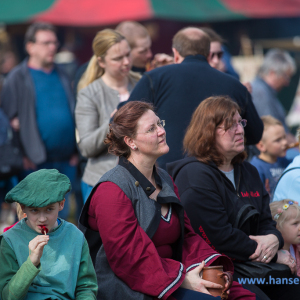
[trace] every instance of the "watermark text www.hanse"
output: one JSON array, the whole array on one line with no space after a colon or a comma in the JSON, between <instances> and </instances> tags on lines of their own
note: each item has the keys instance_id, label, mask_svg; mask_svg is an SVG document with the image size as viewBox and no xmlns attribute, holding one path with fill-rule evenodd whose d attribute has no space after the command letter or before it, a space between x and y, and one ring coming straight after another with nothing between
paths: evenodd
<instances>
[{"instance_id":1,"label":"watermark text www.hanse","mask_svg":"<svg viewBox=\"0 0 300 300\"><path fill-rule=\"evenodd\" d=\"M298 278L274 278L271 276L268 277L270 278L238 278L238 282L241 284L268 284L272 285L287 284L291 285L294 284L299 284L300 279Z\"/></svg>"}]
</instances>

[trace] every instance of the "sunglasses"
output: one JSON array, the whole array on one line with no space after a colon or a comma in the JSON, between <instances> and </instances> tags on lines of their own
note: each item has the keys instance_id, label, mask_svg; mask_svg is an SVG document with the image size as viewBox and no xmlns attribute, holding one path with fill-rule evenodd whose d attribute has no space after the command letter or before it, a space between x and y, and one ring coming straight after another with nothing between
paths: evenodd
<instances>
[{"instance_id":1,"label":"sunglasses","mask_svg":"<svg viewBox=\"0 0 300 300\"><path fill-rule=\"evenodd\" d=\"M217 59L221 59L223 56L224 52L222 51L218 51L220 52L210 52L210 59L213 59L215 55L219 58Z\"/></svg>"}]
</instances>

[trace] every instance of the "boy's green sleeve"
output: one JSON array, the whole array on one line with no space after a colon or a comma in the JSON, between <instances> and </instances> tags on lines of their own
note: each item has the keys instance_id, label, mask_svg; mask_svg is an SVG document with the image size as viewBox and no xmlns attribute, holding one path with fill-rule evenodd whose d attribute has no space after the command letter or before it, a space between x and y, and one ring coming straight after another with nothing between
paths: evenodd
<instances>
[{"instance_id":1,"label":"boy's green sleeve","mask_svg":"<svg viewBox=\"0 0 300 300\"><path fill-rule=\"evenodd\" d=\"M75 293L76 299L77 300L92 300L96 299L98 288L97 280L95 271L92 262L89 251L89 249L86 239L83 244L81 260L79 270Z\"/></svg>"},{"instance_id":2,"label":"boy's green sleeve","mask_svg":"<svg viewBox=\"0 0 300 300\"><path fill-rule=\"evenodd\" d=\"M13 250L8 244L2 236L0 236L0 264L1 268L0 285L0 295L2 300L21 300L25 298L27 294L29 288L32 282L37 275L40 271L40 267L36 268L32 263L29 257L22 265L19 269L19 267L15 254Z\"/></svg>"}]
</instances>

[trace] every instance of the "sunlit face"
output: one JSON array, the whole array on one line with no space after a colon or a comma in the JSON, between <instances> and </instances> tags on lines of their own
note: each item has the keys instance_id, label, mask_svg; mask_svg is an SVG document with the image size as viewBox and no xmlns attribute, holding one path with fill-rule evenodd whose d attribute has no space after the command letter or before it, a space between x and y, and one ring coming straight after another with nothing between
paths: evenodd
<instances>
[{"instance_id":1,"label":"sunlit face","mask_svg":"<svg viewBox=\"0 0 300 300\"><path fill-rule=\"evenodd\" d=\"M34 58L35 62L39 64L42 67L46 67L52 64L53 64L55 55L57 51L58 45L58 41L55 33L49 30L40 30L36 32L35 37L35 42L31 42L27 43L26 48L30 57Z\"/></svg>"},{"instance_id":2,"label":"sunlit face","mask_svg":"<svg viewBox=\"0 0 300 300\"><path fill-rule=\"evenodd\" d=\"M210 43L210 54L208 60L210 66L218 70L221 70L223 67L222 59L223 53L222 46L220 42L215 41Z\"/></svg>"},{"instance_id":3,"label":"sunlit face","mask_svg":"<svg viewBox=\"0 0 300 300\"><path fill-rule=\"evenodd\" d=\"M292 70L288 70L282 73L278 73L274 71L271 70L268 74L263 77L263 78L271 87L277 91L279 91L284 87L289 85L290 83L291 78L293 75Z\"/></svg>"},{"instance_id":4,"label":"sunlit face","mask_svg":"<svg viewBox=\"0 0 300 300\"><path fill-rule=\"evenodd\" d=\"M137 131L136 136L133 140L134 144L138 148L139 154L150 156L155 159L169 152L169 148L166 142L166 133L164 129L160 124L160 120L156 114L151 110L146 111L139 120L137 126Z\"/></svg>"},{"instance_id":5,"label":"sunlit face","mask_svg":"<svg viewBox=\"0 0 300 300\"><path fill-rule=\"evenodd\" d=\"M223 122L216 130L215 144L218 151L221 154L226 158L226 160L230 161L238 154L244 151L244 128L239 123L242 119L239 113L236 112L233 118L233 127L225 131Z\"/></svg>"},{"instance_id":6,"label":"sunlit face","mask_svg":"<svg viewBox=\"0 0 300 300\"><path fill-rule=\"evenodd\" d=\"M283 213L290 213L291 217L283 223L280 229L279 229L283 237L285 244L289 245L292 244L299 244L300 242L300 215L297 216L297 214L295 210L289 212L287 211Z\"/></svg>"},{"instance_id":7,"label":"sunlit face","mask_svg":"<svg viewBox=\"0 0 300 300\"><path fill-rule=\"evenodd\" d=\"M291 70L287 70L287 71L281 74L279 74L275 75L277 76L277 86L278 86L277 90L279 90L286 86L289 86L291 78L293 74L292 74Z\"/></svg>"},{"instance_id":8,"label":"sunlit face","mask_svg":"<svg viewBox=\"0 0 300 300\"><path fill-rule=\"evenodd\" d=\"M136 39L135 44L135 46L132 50L132 62L133 66L141 68L145 68L147 63L149 62L153 55L151 49L151 40L149 36L145 37Z\"/></svg>"},{"instance_id":9,"label":"sunlit face","mask_svg":"<svg viewBox=\"0 0 300 300\"><path fill-rule=\"evenodd\" d=\"M64 201L54 203L45 207L36 207L38 208L29 207L21 205L23 212L27 214L27 224L30 228L39 233L41 233L41 225L43 225L47 228L49 232L54 229L57 225L57 219L59 211L60 211L64 208L64 204L65 200L62 200Z\"/></svg>"},{"instance_id":10,"label":"sunlit face","mask_svg":"<svg viewBox=\"0 0 300 300\"><path fill-rule=\"evenodd\" d=\"M279 157L283 157L286 155L286 151L287 143L286 134L283 126L279 125L274 125L270 126L266 129L265 130L263 134L263 138L261 142L264 148L265 152L275 160Z\"/></svg>"},{"instance_id":11,"label":"sunlit face","mask_svg":"<svg viewBox=\"0 0 300 300\"><path fill-rule=\"evenodd\" d=\"M106 74L113 78L122 80L124 77L128 76L130 70L132 65L131 58L131 50L129 46L127 41L125 39L118 43L117 43L108 49L106 54L104 58L99 58L99 65L104 69Z\"/></svg>"}]
</instances>

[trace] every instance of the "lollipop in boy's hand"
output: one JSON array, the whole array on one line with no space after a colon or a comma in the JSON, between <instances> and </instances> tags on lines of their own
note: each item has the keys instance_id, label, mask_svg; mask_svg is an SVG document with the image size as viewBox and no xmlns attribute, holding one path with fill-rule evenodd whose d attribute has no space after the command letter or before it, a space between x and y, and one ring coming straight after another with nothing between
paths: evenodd
<instances>
[{"instance_id":1,"label":"lollipop in boy's hand","mask_svg":"<svg viewBox=\"0 0 300 300\"><path fill-rule=\"evenodd\" d=\"M46 235L48 232L48 230L46 226L42 225L41 226L40 225L42 234Z\"/></svg>"}]
</instances>

